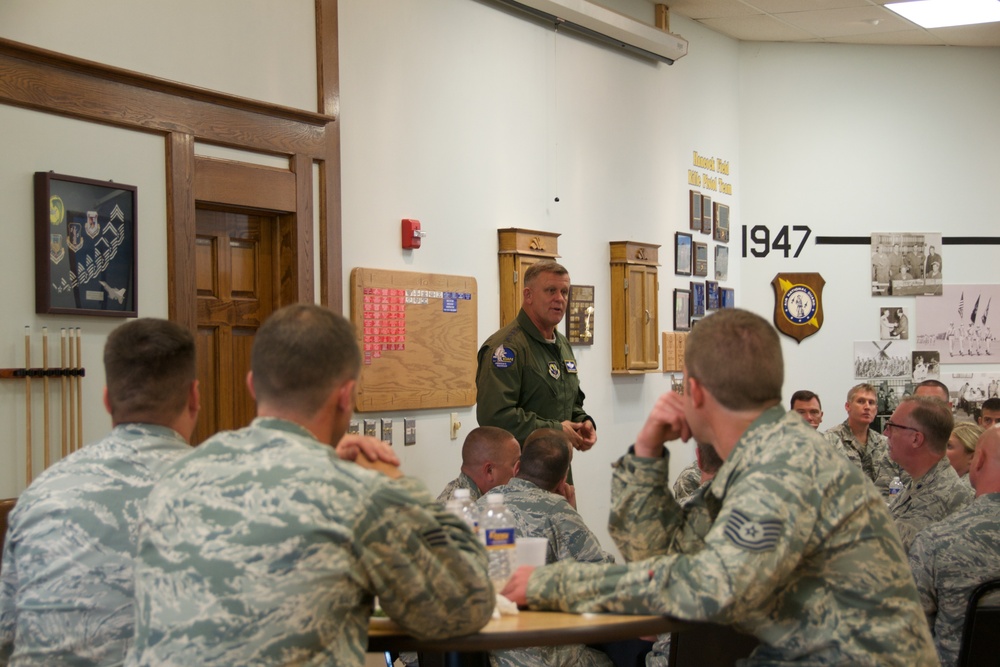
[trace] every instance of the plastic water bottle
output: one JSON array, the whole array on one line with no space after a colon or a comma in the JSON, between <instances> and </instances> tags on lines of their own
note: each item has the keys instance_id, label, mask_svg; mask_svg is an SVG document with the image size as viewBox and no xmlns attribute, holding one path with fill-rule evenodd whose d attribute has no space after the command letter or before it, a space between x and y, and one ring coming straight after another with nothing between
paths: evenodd
<instances>
[{"instance_id":1,"label":"plastic water bottle","mask_svg":"<svg viewBox=\"0 0 1000 667\"><path fill-rule=\"evenodd\" d=\"M488 494L486 497L487 509L481 514L479 523L480 537L487 551L489 563L489 576L497 592L501 590L516 568L517 562L515 536L515 528L513 518L505 507L503 494Z\"/></svg>"},{"instance_id":2,"label":"plastic water bottle","mask_svg":"<svg viewBox=\"0 0 1000 667\"><path fill-rule=\"evenodd\" d=\"M479 517L479 512L475 503L471 498L471 494L469 489L460 488L455 490L453 496L447 503L447 509L466 522L474 534L478 535Z\"/></svg>"},{"instance_id":3,"label":"plastic water bottle","mask_svg":"<svg viewBox=\"0 0 1000 667\"><path fill-rule=\"evenodd\" d=\"M889 486L889 498L887 501L887 505L891 507L896 500L898 498L904 487L899 476L895 476Z\"/></svg>"}]
</instances>

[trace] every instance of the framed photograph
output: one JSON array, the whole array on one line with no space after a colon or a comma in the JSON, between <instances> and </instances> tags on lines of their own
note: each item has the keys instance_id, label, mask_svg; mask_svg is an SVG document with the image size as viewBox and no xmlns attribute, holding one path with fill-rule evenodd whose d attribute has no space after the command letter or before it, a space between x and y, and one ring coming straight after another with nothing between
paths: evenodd
<instances>
[{"instance_id":1,"label":"framed photograph","mask_svg":"<svg viewBox=\"0 0 1000 667\"><path fill-rule=\"evenodd\" d=\"M940 254L942 239L941 233L901 232L887 233L871 234L871 255L870 272L872 296L941 296L943 292L942 258Z\"/></svg>"},{"instance_id":2,"label":"framed photograph","mask_svg":"<svg viewBox=\"0 0 1000 667\"><path fill-rule=\"evenodd\" d=\"M35 198L35 261L36 313L133 317L137 316L137 296L136 187L110 182L37 171L34 176Z\"/></svg>"},{"instance_id":3,"label":"framed photograph","mask_svg":"<svg viewBox=\"0 0 1000 667\"><path fill-rule=\"evenodd\" d=\"M728 246L716 245L715 248L715 279L718 281L723 281L728 280L728 258L729 250Z\"/></svg>"},{"instance_id":4,"label":"framed photograph","mask_svg":"<svg viewBox=\"0 0 1000 667\"><path fill-rule=\"evenodd\" d=\"M692 275L692 249L693 238L691 234L675 232L675 274L688 276Z\"/></svg>"},{"instance_id":5,"label":"framed photograph","mask_svg":"<svg viewBox=\"0 0 1000 667\"><path fill-rule=\"evenodd\" d=\"M707 277L708 273L708 244L704 243L694 242L694 276Z\"/></svg>"},{"instance_id":6,"label":"framed photograph","mask_svg":"<svg viewBox=\"0 0 1000 667\"><path fill-rule=\"evenodd\" d=\"M701 232L707 234L712 234L713 224L713 203L711 198L706 195L702 195L702 221Z\"/></svg>"},{"instance_id":7,"label":"framed photograph","mask_svg":"<svg viewBox=\"0 0 1000 667\"><path fill-rule=\"evenodd\" d=\"M989 320L993 300L1000 302L1000 284L960 284L944 286L942 297L916 297L916 344L919 349L938 352L941 364L996 364L1000 353L1000 341L997 336L997 311L992 311L995 319Z\"/></svg>"},{"instance_id":8,"label":"framed photograph","mask_svg":"<svg viewBox=\"0 0 1000 667\"><path fill-rule=\"evenodd\" d=\"M729 243L730 227L729 218L730 206L715 202L713 236L714 240L724 243Z\"/></svg>"},{"instance_id":9,"label":"framed photograph","mask_svg":"<svg viewBox=\"0 0 1000 667\"><path fill-rule=\"evenodd\" d=\"M690 309L691 295L689 290L678 289L674 289L674 331L690 331Z\"/></svg>"},{"instance_id":10,"label":"framed photograph","mask_svg":"<svg viewBox=\"0 0 1000 667\"><path fill-rule=\"evenodd\" d=\"M880 316L879 327L881 340L909 340L909 319L903 307L884 307L880 309Z\"/></svg>"},{"instance_id":11,"label":"framed photograph","mask_svg":"<svg viewBox=\"0 0 1000 667\"><path fill-rule=\"evenodd\" d=\"M570 345L592 345L594 341L594 317L595 313L594 302L594 286L582 285L571 285L567 307L566 326L566 335Z\"/></svg>"},{"instance_id":12,"label":"framed photograph","mask_svg":"<svg viewBox=\"0 0 1000 667\"><path fill-rule=\"evenodd\" d=\"M718 310L721 306L721 296L719 284L715 281L706 281L706 310Z\"/></svg>"},{"instance_id":13,"label":"framed photograph","mask_svg":"<svg viewBox=\"0 0 1000 667\"><path fill-rule=\"evenodd\" d=\"M735 308L735 292L733 288L729 288L721 287L720 292L721 308Z\"/></svg>"},{"instance_id":14,"label":"framed photograph","mask_svg":"<svg viewBox=\"0 0 1000 667\"><path fill-rule=\"evenodd\" d=\"M690 206L690 214L689 229L701 232L702 228L702 196L700 192L689 190Z\"/></svg>"},{"instance_id":15,"label":"framed photograph","mask_svg":"<svg viewBox=\"0 0 1000 667\"><path fill-rule=\"evenodd\" d=\"M690 282L690 304L692 317L702 317L706 314L705 283L701 282Z\"/></svg>"}]
</instances>

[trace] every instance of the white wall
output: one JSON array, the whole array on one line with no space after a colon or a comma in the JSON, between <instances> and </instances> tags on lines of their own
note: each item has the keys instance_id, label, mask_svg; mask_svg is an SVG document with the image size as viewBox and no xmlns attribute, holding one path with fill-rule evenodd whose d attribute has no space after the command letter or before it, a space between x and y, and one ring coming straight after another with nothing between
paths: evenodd
<instances>
[{"instance_id":1,"label":"white wall","mask_svg":"<svg viewBox=\"0 0 1000 667\"><path fill-rule=\"evenodd\" d=\"M999 236L994 196L1000 177L1000 131L995 114L1000 105L1000 49L745 43L740 48L740 137L743 180L742 223L751 226L810 225L814 235L866 236L879 231L937 232L949 236ZM798 259L785 259L773 253L765 259L742 260L742 304L771 320L775 300L770 283L777 272L819 272L825 279L823 329L800 343L782 336L786 362L785 397L801 387L818 392L825 406L824 430L844 420L846 393L853 384L853 341L878 340L879 306L909 307L911 339L917 326L914 297L870 297L870 246L808 245ZM946 245L941 249L946 281L952 284L999 283L996 245ZM943 365L942 372L999 372L998 365Z\"/></svg>"},{"instance_id":2,"label":"white wall","mask_svg":"<svg viewBox=\"0 0 1000 667\"><path fill-rule=\"evenodd\" d=\"M3 0L0 4L0 36L42 48L162 78L253 99L309 110L317 111L314 0L171 0L167 2L124 0Z\"/></svg>"}]
</instances>

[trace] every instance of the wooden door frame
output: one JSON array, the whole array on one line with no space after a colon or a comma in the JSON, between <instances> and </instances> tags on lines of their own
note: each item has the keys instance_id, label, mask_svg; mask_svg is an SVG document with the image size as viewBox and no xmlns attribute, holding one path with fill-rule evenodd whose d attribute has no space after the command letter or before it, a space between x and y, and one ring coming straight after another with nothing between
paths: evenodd
<instances>
[{"instance_id":1,"label":"wooden door frame","mask_svg":"<svg viewBox=\"0 0 1000 667\"><path fill-rule=\"evenodd\" d=\"M318 241L320 273L319 301L336 312L343 312L339 111L338 0L315 0L318 113L291 108L182 84L0 38L0 103L165 137L169 317L194 331L197 322L195 277L193 273L198 164L193 147L199 142L287 157L296 183L294 213L294 232L286 230L297 287L281 299L314 301L314 241ZM312 164L320 166L319 239L313 239L313 205Z\"/></svg>"}]
</instances>

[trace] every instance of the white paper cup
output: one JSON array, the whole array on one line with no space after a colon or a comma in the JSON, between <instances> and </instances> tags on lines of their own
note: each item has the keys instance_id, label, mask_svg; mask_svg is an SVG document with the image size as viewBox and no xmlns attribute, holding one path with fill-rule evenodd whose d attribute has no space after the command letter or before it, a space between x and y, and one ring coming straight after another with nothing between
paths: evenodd
<instances>
[{"instance_id":1,"label":"white paper cup","mask_svg":"<svg viewBox=\"0 0 1000 667\"><path fill-rule=\"evenodd\" d=\"M516 540L516 551L518 562L518 566L530 565L531 566L540 566L545 565L548 542L547 538L539 537L518 537Z\"/></svg>"}]
</instances>

